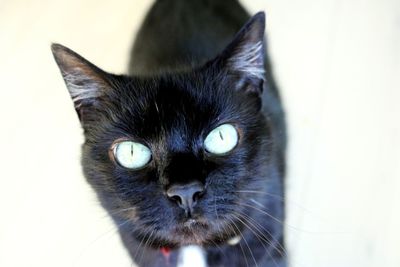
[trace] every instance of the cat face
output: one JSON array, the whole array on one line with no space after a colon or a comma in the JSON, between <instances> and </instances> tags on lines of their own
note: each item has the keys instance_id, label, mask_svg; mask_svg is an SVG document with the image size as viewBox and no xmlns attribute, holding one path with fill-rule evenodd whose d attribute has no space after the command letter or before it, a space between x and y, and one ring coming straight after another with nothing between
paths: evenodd
<instances>
[{"instance_id":1,"label":"cat face","mask_svg":"<svg viewBox=\"0 0 400 267\"><path fill-rule=\"evenodd\" d=\"M263 48L264 16L260 14L243 27L234 40L220 55L203 66L185 72L167 74L154 77L133 77L112 75L101 70L68 49L59 45L53 45L53 51L73 100L84 130L85 141L83 145L82 164L86 178L95 190L102 204L120 227L129 232L138 240L148 238L148 246L160 247L165 246L172 247L190 244L211 244L223 242L232 237L240 234L240 224L236 221L237 215L247 213L244 204L248 199L238 191L258 189L265 186L269 152L269 124L260 111L263 79Z\"/></svg>"}]
</instances>

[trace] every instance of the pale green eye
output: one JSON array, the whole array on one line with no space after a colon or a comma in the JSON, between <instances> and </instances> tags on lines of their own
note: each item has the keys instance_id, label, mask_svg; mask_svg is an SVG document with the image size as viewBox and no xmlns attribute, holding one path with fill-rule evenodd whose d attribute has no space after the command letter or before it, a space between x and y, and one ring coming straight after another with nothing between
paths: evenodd
<instances>
[{"instance_id":1,"label":"pale green eye","mask_svg":"<svg viewBox=\"0 0 400 267\"><path fill-rule=\"evenodd\" d=\"M126 168L133 169L138 169L143 167L150 161L151 157L151 152L149 148L139 143L131 141L123 141L116 144L113 151L114 157L118 163L122 166Z\"/></svg>"},{"instance_id":2,"label":"pale green eye","mask_svg":"<svg viewBox=\"0 0 400 267\"><path fill-rule=\"evenodd\" d=\"M233 125L229 124L223 124L211 131L207 136L204 142L204 146L207 151L211 153L219 155L224 154L230 151L237 145L238 141L238 133L236 129Z\"/></svg>"}]
</instances>

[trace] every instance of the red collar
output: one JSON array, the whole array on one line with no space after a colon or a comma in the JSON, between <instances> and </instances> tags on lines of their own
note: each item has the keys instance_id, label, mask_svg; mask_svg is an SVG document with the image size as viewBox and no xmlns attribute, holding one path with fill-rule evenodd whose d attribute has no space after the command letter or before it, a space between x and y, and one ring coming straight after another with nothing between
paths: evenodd
<instances>
[{"instance_id":1,"label":"red collar","mask_svg":"<svg viewBox=\"0 0 400 267\"><path fill-rule=\"evenodd\" d=\"M171 251L171 249L167 247L161 247L160 252L161 250L162 255L167 259L169 258Z\"/></svg>"}]
</instances>

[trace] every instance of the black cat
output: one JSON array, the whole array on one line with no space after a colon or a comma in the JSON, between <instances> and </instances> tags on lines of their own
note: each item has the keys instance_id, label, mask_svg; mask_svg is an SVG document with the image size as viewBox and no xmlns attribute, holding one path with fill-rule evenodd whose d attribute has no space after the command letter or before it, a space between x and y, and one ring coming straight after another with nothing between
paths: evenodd
<instances>
[{"instance_id":1,"label":"black cat","mask_svg":"<svg viewBox=\"0 0 400 267\"><path fill-rule=\"evenodd\" d=\"M264 13L258 13L246 23L248 15L237 1L195 0L160 0L155 2L146 18L133 47L129 75L116 75L105 72L67 48L57 44L52 44L52 51L69 90L84 131L85 141L82 147L82 163L85 176L96 192L101 203L116 223L124 243L134 261L141 266L286 266L286 252L283 246L284 197L283 192L285 129L283 111L265 51L264 33L265 23ZM185 255L187 251L200 254L205 260L195 258L187 265Z\"/></svg>"}]
</instances>

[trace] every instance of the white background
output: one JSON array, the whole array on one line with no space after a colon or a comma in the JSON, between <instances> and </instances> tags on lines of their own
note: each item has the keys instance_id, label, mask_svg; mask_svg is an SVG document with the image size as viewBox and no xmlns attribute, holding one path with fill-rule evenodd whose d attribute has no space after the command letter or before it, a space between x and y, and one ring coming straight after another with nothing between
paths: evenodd
<instances>
[{"instance_id":1,"label":"white background","mask_svg":"<svg viewBox=\"0 0 400 267\"><path fill-rule=\"evenodd\" d=\"M250 12L267 10L267 30L274 67L286 107L289 126L288 176L287 181L288 202L287 241L293 267L400 267L400 0L253 0L244 3ZM80 145L83 141L80 126L71 101L50 51L50 42L59 42L70 47L104 69L112 72L123 73L126 69L131 42L139 25L152 1L124 0L107 1L57 0L0 0L0 113L1 119L0 142L0 267L93 266L132 266L115 230L83 178L80 169Z\"/></svg>"}]
</instances>

